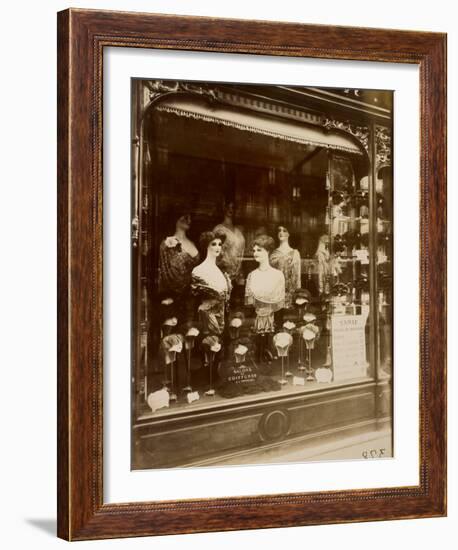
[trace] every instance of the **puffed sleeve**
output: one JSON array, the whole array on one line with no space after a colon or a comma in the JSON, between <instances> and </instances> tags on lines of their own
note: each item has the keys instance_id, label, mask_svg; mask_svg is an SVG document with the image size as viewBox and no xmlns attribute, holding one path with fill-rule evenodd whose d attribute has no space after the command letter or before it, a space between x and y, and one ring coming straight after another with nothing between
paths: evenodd
<instances>
[{"instance_id":1,"label":"puffed sleeve","mask_svg":"<svg viewBox=\"0 0 458 550\"><path fill-rule=\"evenodd\" d=\"M285 297L285 278L283 272L280 271L279 274L279 293L281 296L282 297L281 300L284 301Z\"/></svg>"},{"instance_id":2,"label":"puffed sleeve","mask_svg":"<svg viewBox=\"0 0 458 550\"><path fill-rule=\"evenodd\" d=\"M227 272L223 272L223 274L226 280L227 288L227 299L229 299L232 291L232 283L230 278Z\"/></svg>"},{"instance_id":3,"label":"puffed sleeve","mask_svg":"<svg viewBox=\"0 0 458 550\"><path fill-rule=\"evenodd\" d=\"M245 305L254 305L254 297L251 286L252 272L250 272L246 280L245 291Z\"/></svg>"},{"instance_id":4,"label":"puffed sleeve","mask_svg":"<svg viewBox=\"0 0 458 550\"><path fill-rule=\"evenodd\" d=\"M171 284L171 280L173 279L173 275L171 276L173 270L172 266L172 262L170 261L171 249L166 247L164 240L160 245L159 252L159 288L160 292L166 291L173 287L173 284Z\"/></svg>"},{"instance_id":5,"label":"puffed sleeve","mask_svg":"<svg viewBox=\"0 0 458 550\"><path fill-rule=\"evenodd\" d=\"M270 312L275 312L285 307L285 293L286 295L285 286L285 277L282 271L276 269L276 275L275 286L272 292L272 296L271 297L272 301L269 305Z\"/></svg>"},{"instance_id":6,"label":"puffed sleeve","mask_svg":"<svg viewBox=\"0 0 458 550\"><path fill-rule=\"evenodd\" d=\"M186 285L186 279L183 275L183 265L178 253L178 246L170 247L166 245L164 240L161 244L159 250L159 286L160 292L172 291L181 292Z\"/></svg>"}]
</instances>

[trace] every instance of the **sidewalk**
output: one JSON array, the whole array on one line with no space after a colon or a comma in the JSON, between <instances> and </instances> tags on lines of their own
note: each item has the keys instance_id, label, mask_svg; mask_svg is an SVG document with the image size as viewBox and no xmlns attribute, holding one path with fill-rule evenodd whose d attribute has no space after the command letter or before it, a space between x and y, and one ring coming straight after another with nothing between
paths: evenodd
<instances>
[{"instance_id":1,"label":"sidewalk","mask_svg":"<svg viewBox=\"0 0 458 550\"><path fill-rule=\"evenodd\" d=\"M195 462L186 466L210 466L262 464L301 462L310 461L373 459L388 458L392 457L392 443L391 430L386 428L382 430L364 430L359 433L347 436L324 432L318 442L316 436L312 439L306 436L276 443L252 450L248 450L231 453L226 456Z\"/></svg>"}]
</instances>

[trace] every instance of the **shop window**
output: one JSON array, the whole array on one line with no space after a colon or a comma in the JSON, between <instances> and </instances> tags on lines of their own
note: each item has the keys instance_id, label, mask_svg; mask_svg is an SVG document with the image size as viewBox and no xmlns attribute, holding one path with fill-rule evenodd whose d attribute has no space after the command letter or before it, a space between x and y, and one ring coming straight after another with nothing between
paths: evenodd
<instances>
[{"instance_id":1,"label":"shop window","mask_svg":"<svg viewBox=\"0 0 458 550\"><path fill-rule=\"evenodd\" d=\"M172 457L182 425L199 414L245 404L321 393L338 388L372 384L375 389L381 377L391 378L392 369L392 173L389 164L375 171L367 143L340 129L324 131L320 125L325 117L316 115L315 126L282 118L287 109L267 115L242 107L207 107L203 99L187 97L150 108L140 141L136 140L139 184L134 190L133 213L132 299L134 419L142 431L142 422L176 420L166 444L160 429L153 434L163 447L154 461L139 451L139 467L183 464L187 450L180 450L180 460ZM209 453L303 432L305 412L273 411L281 421L278 430L270 430L265 410L256 430L245 420L239 437L233 433L212 442ZM376 416L376 389L360 395L349 393L341 410L343 424ZM340 423L338 407L328 411L324 403L322 427ZM208 435L205 425L198 432L205 442Z\"/></svg>"}]
</instances>

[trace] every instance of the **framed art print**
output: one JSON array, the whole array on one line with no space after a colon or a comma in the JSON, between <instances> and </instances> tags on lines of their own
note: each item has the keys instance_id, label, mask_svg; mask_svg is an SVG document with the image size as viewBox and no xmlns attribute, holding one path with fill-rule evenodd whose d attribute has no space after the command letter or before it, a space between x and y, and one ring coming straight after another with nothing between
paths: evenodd
<instances>
[{"instance_id":1,"label":"framed art print","mask_svg":"<svg viewBox=\"0 0 458 550\"><path fill-rule=\"evenodd\" d=\"M441 34L67 9L59 14L58 220L59 230L59 536L71 540L445 515L445 36Z\"/></svg>"}]
</instances>

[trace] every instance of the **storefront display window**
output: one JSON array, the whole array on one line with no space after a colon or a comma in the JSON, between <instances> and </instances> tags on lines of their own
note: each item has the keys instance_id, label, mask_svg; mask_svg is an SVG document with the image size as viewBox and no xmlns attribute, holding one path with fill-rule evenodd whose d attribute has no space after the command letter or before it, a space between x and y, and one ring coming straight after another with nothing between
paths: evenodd
<instances>
[{"instance_id":1,"label":"storefront display window","mask_svg":"<svg viewBox=\"0 0 458 550\"><path fill-rule=\"evenodd\" d=\"M376 166L375 123L345 131L345 124L329 124L315 100L303 105L287 104L281 90L270 86L261 100L251 87L165 85L161 95L159 82L138 80L133 83L134 180L133 205L133 389L134 421L189 414L231 403L248 403L261 399L319 391L390 375L392 336L392 176L388 157L383 166ZM391 145L384 139L385 158ZM385 101L390 104L391 93L385 92Z\"/></svg>"}]
</instances>

